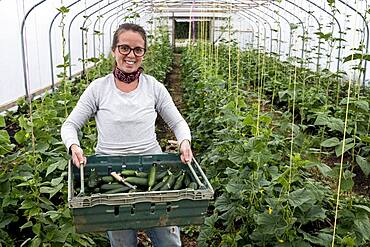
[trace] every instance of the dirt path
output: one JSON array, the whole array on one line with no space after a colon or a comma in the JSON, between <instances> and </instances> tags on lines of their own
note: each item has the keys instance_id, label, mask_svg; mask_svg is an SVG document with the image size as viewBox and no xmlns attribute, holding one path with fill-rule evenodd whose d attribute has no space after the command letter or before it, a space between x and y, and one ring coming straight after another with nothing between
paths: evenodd
<instances>
[{"instance_id":1,"label":"dirt path","mask_svg":"<svg viewBox=\"0 0 370 247\"><path fill-rule=\"evenodd\" d=\"M171 71L168 75L164 83L167 89L170 93L175 104L181 113L183 108L182 94L182 90L180 78L180 64L181 54L174 54L174 63ZM176 140L176 138L162 118L158 115L156 123L156 128L157 138L159 141L163 151L169 152L177 150L175 146L168 143L168 140ZM196 237L192 237L185 235L182 231L181 235L182 247L197 247ZM146 246L151 246L150 240L148 238L145 233L140 231L138 234L139 242L139 246L143 247Z\"/></svg>"},{"instance_id":2,"label":"dirt path","mask_svg":"<svg viewBox=\"0 0 370 247\"><path fill-rule=\"evenodd\" d=\"M171 72L167 76L164 83L167 89L170 93L175 104L181 113L183 108L182 94L182 90L180 78L180 64L181 54L174 54L174 63ZM166 124L158 114L156 125L157 138L159 141L163 151L171 151L175 148L167 142L169 140L176 140L174 135Z\"/></svg>"}]
</instances>

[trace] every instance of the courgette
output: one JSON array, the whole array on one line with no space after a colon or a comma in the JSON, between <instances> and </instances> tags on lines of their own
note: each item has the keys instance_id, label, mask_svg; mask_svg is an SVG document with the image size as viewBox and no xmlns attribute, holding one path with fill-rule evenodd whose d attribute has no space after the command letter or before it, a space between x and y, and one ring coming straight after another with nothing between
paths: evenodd
<instances>
[{"instance_id":1,"label":"courgette","mask_svg":"<svg viewBox=\"0 0 370 247\"><path fill-rule=\"evenodd\" d=\"M127 188L129 187L122 185L124 184L115 183L113 184L104 184L100 186L100 190L102 191L115 190L113 189L123 188Z\"/></svg>"},{"instance_id":2,"label":"courgette","mask_svg":"<svg viewBox=\"0 0 370 247\"><path fill-rule=\"evenodd\" d=\"M110 183L114 181L114 178L111 176L102 176L100 179L102 183Z\"/></svg>"},{"instance_id":3,"label":"courgette","mask_svg":"<svg viewBox=\"0 0 370 247\"><path fill-rule=\"evenodd\" d=\"M164 177L162 181L153 186L154 187L150 190L155 191L156 191L160 189L166 182L169 176L170 175L168 175Z\"/></svg>"},{"instance_id":4,"label":"courgette","mask_svg":"<svg viewBox=\"0 0 370 247\"><path fill-rule=\"evenodd\" d=\"M119 193L123 193L129 190L130 190L130 188L125 186L120 185L122 186L119 188L109 190L104 192L104 194L112 194Z\"/></svg>"},{"instance_id":5,"label":"courgette","mask_svg":"<svg viewBox=\"0 0 370 247\"><path fill-rule=\"evenodd\" d=\"M148 173L144 172L136 171L135 174L136 177L144 178L148 178Z\"/></svg>"},{"instance_id":6,"label":"courgette","mask_svg":"<svg viewBox=\"0 0 370 247\"><path fill-rule=\"evenodd\" d=\"M185 172L183 171L178 178L177 178L174 186L173 189L176 190L180 189L182 186L185 175Z\"/></svg>"},{"instance_id":7,"label":"courgette","mask_svg":"<svg viewBox=\"0 0 370 247\"><path fill-rule=\"evenodd\" d=\"M169 169L164 171L160 173L157 173L156 176L156 180L160 180L164 178L165 176L169 175L170 170Z\"/></svg>"},{"instance_id":8,"label":"courgette","mask_svg":"<svg viewBox=\"0 0 370 247\"><path fill-rule=\"evenodd\" d=\"M123 180L126 182L131 183L136 185L140 185L147 186L148 182L148 179L147 178L137 177L127 177Z\"/></svg>"},{"instance_id":9,"label":"courgette","mask_svg":"<svg viewBox=\"0 0 370 247\"><path fill-rule=\"evenodd\" d=\"M123 176L135 176L136 170L128 169L124 170L122 170L121 173Z\"/></svg>"},{"instance_id":10,"label":"courgette","mask_svg":"<svg viewBox=\"0 0 370 247\"><path fill-rule=\"evenodd\" d=\"M188 186L188 188L196 190L198 188L198 184L195 182L191 182Z\"/></svg>"},{"instance_id":11,"label":"courgette","mask_svg":"<svg viewBox=\"0 0 370 247\"><path fill-rule=\"evenodd\" d=\"M148 180L148 191L150 191L152 187L155 183L156 179L156 166L158 166L154 163L151 168L149 173Z\"/></svg>"},{"instance_id":12,"label":"courgette","mask_svg":"<svg viewBox=\"0 0 370 247\"><path fill-rule=\"evenodd\" d=\"M174 183L176 178L174 174L171 173L164 184L160 189L162 191L166 190L170 190L172 187Z\"/></svg>"}]
</instances>

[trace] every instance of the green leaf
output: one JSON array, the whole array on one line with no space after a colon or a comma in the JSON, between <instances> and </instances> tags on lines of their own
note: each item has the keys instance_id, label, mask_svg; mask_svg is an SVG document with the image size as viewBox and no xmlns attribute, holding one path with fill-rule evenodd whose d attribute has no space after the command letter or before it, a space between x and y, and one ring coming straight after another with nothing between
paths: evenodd
<instances>
[{"instance_id":1,"label":"green leaf","mask_svg":"<svg viewBox=\"0 0 370 247\"><path fill-rule=\"evenodd\" d=\"M63 6L59 8L57 8L58 11L64 14L68 13L69 11L69 9L67 7Z\"/></svg>"},{"instance_id":2,"label":"green leaf","mask_svg":"<svg viewBox=\"0 0 370 247\"><path fill-rule=\"evenodd\" d=\"M370 214L370 208L364 205L353 205L353 207L362 209L366 211Z\"/></svg>"},{"instance_id":3,"label":"green leaf","mask_svg":"<svg viewBox=\"0 0 370 247\"><path fill-rule=\"evenodd\" d=\"M328 123L327 124L328 127L332 130L336 130L341 132L342 134L344 129L344 124L343 120L337 118L331 117Z\"/></svg>"},{"instance_id":4,"label":"green leaf","mask_svg":"<svg viewBox=\"0 0 370 247\"><path fill-rule=\"evenodd\" d=\"M18 216L10 214L6 215L1 218L0 219L0 229L5 227L9 224L14 221L14 222L18 221Z\"/></svg>"},{"instance_id":5,"label":"green leaf","mask_svg":"<svg viewBox=\"0 0 370 247\"><path fill-rule=\"evenodd\" d=\"M46 193L50 194L49 199L53 197L57 192L61 191L62 187L63 189L63 184L59 184L58 186L54 187L40 187L40 193Z\"/></svg>"},{"instance_id":6,"label":"green leaf","mask_svg":"<svg viewBox=\"0 0 370 247\"><path fill-rule=\"evenodd\" d=\"M352 177L348 177L350 178L342 178L341 183L341 191L343 192L347 192L351 191L354 185L354 181L353 181Z\"/></svg>"},{"instance_id":7,"label":"green leaf","mask_svg":"<svg viewBox=\"0 0 370 247\"><path fill-rule=\"evenodd\" d=\"M325 115L318 115L315 121L314 125L322 125L326 126L328 124L329 120L329 118Z\"/></svg>"},{"instance_id":8,"label":"green leaf","mask_svg":"<svg viewBox=\"0 0 370 247\"><path fill-rule=\"evenodd\" d=\"M22 129L17 132L16 133L14 136L14 137L18 144L23 144L28 138L26 136L27 132L24 130ZM29 134L28 135L29 137Z\"/></svg>"},{"instance_id":9,"label":"green leaf","mask_svg":"<svg viewBox=\"0 0 370 247\"><path fill-rule=\"evenodd\" d=\"M27 228L33 226L33 225L32 221L29 221L27 222L20 227L21 231L22 230L25 228Z\"/></svg>"},{"instance_id":10,"label":"green leaf","mask_svg":"<svg viewBox=\"0 0 370 247\"><path fill-rule=\"evenodd\" d=\"M53 186L53 187L59 184L63 181L64 177L60 177L58 178L52 179L51 182L51 186Z\"/></svg>"},{"instance_id":11,"label":"green leaf","mask_svg":"<svg viewBox=\"0 0 370 247\"><path fill-rule=\"evenodd\" d=\"M6 126L5 119L3 115L0 115L0 127L5 127Z\"/></svg>"},{"instance_id":12,"label":"green leaf","mask_svg":"<svg viewBox=\"0 0 370 247\"><path fill-rule=\"evenodd\" d=\"M345 144L344 148L343 150L343 145L342 143L338 145L335 149L336 155L338 157L342 155L344 153L351 149L355 146L355 143L351 142L353 143Z\"/></svg>"},{"instance_id":13,"label":"green leaf","mask_svg":"<svg viewBox=\"0 0 370 247\"><path fill-rule=\"evenodd\" d=\"M307 189L300 189L295 191L294 191L289 194L289 196L288 200L291 206L296 207L300 206L305 203L312 199L307 195L309 195L306 190Z\"/></svg>"},{"instance_id":14,"label":"green leaf","mask_svg":"<svg viewBox=\"0 0 370 247\"><path fill-rule=\"evenodd\" d=\"M369 232L370 234L370 222L369 217L367 213L357 213L356 216L356 218L353 223L354 223L355 227L361 234L365 241L370 239Z\"/></svg>"},{"instance_id":15,"label":"green leaf","mask_svg":"<svg viewBox=\"0 0 370 247\"><path fill-rule=\"evenodd\" d=\"M247 158L245 154L246 154L245 150L244 150L243 146L239 145L234 145L234 147L230 152L228 156L228 159L235 164L238 165L246 162Z\"/></svg>"},{"instance_id":16,"label":"green leaf","mask_svg":"<svg viewBox=\"0 0 370 247\"><path fill-rule=\"evenodd\" d=\"M355 104L358 108L363 110L367 112L369 111L369 102L368 102L364 100L359 100L354 102L356 103Z\"/></svg>"},{"instance_id":17,"label":"green leaf","mask_svg":"<svg viewBox=\"0 0 370 247\"><path fill-rule=\"evenodd\" d=\"M47 176L53 172L58 168L59 164L60 161L57 162L52 164L48 166L46 176Z\"/></svg>"},{"instance_id":18,"label":"green leaf","mask_svg":"<svg viewBox=\"0 0 370 247\"><path fill-rule=\"evenodd\" d=\"M9 193L10 189L10 183L9 181L5 181L5 182L0 183L0 191L2 196L3 196Z\"/></svg>"},{"instance_id":19,"label":"green leaf","mask_svg":"<svg viewBox=\"0 0 370 247\"><path fill-rule=\"evenodd\" d=\"M344 58L343 63L354 60L356 60L360 59L370 61L370 56L369 54L353 53L355 54L348 55L348 56Z\"/></svg>"},{"instance_id":20,"label":"green leaf","mask_svg":"<svg viewBox=\"0 0 370 247\"><path fill-rule=\"evenodd\" d=\"M36 223L36 224L32 226L32 230L34 234L39 235L40 235L41 229L41 224L40 223Z\"/></svg>"},{"instance_id":21,"label":"green leaf","mask_svg":"<svg viewBox=\"0 0 370 247\"><path fill-rule=\"evenodd\" d=\"M223 194L224 195L222 195L218 198L217 199L215 203L215 208L221 212L227 211L231 209L232 207L231 201Z\"/></svg>"},{"instance_id":22,"label":"green leaf","mask_svg":"<svg viewBox=\"0 0 370 247\"><path fill-rule=\"evenodd\" d=\"M324 141L320 144L323 147L334 147L338 145L339 143L340 145L340 142L338 138L337 137L334 137L330 138Z\"/></svg>"},{"instance_id":23,"label":"green leaf","mask_svg":"<svg viewBox=\"0 0 370 247\"><path fill-rule=\"evenodd\" d=\"M316 165L319 170L323 175L327 177L327 176L331 176L332 174L332 168L327 165L323 163L317 163Z\"/></svg>"},{"instance_id":24,"label":"green leaf","mask_svg":"<svg viewBox=\"0 0 370 247\"><path fill-rule=\"evenodd\" d=\"M370 172L370 164L364 157L357 155L356 158L356 162L360 167L363 173L364 173L366 177L369 176Z\"/></svg>"}]
</instances>

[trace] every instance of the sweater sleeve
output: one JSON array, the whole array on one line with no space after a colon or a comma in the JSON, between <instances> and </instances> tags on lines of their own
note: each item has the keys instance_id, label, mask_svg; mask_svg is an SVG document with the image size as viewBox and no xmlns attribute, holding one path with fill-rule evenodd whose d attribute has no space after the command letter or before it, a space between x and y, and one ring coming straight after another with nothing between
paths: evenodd
<instances>
[{"instance_id":1,"label":"sweater sleeve","mask_svg":"<svg viewBox=\"0 0 370 247\"><path fill-rule=\"evenodd\" d=\"M94 94L94 87L92 82L86 89L81 96L76 105L61 127L61 138L67 149L67 152L69 152L70 147L72 144L76 144L80 146L80 143L78 137L78 133L84 124L88 119L94 115L97 110L97 100Z\"/></svg>"},{"instance_id":2,"label":"sweater sleeve","mask_svg":"<svg viewBox=\"0 0 370 247\"><path fill-rule=\"evenodd\" d=\"M182 141L186 139L191 141L191 134L189 126L176 107L173 101L171 96L165 87L162 83L157 82L156 87L157 85L156 105L156 110L167 124L176 136L177 142L180 145Z\"/></svg>"}]
</instances>

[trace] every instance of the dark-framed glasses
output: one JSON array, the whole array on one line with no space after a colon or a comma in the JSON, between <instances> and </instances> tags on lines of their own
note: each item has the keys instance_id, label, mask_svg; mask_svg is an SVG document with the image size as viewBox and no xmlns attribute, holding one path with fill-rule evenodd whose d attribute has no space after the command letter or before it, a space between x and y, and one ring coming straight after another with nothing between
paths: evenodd
<instances>
[{"instance_id":1,"label":"dark-framed glasses","mask_svg":"<svg viewBox=\"0 0 370 247\"><path fill-rule=\"evenodd\" d=\"M124 55L128 55L131 51L133 51L135 56L140 57L141 57L145 54L146 50L145 48L140 47L136 47L132 48L127 45L117 45L118 50L120 54Z\"/></svg>"}]
</instances>

